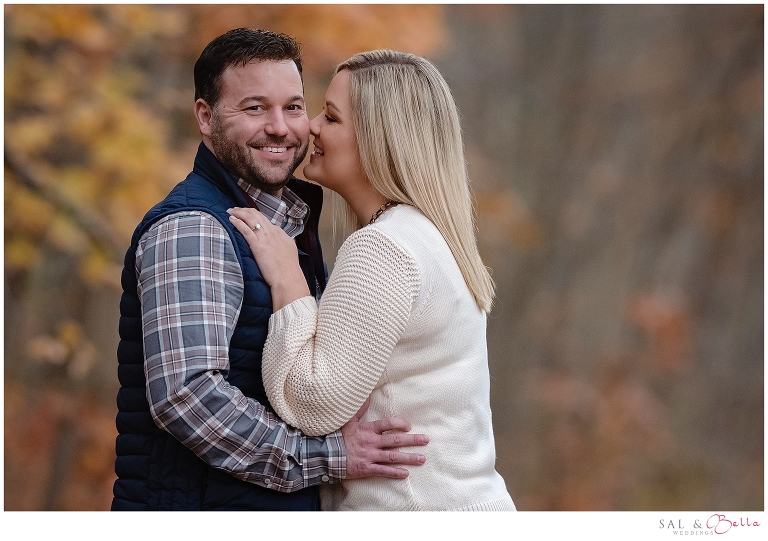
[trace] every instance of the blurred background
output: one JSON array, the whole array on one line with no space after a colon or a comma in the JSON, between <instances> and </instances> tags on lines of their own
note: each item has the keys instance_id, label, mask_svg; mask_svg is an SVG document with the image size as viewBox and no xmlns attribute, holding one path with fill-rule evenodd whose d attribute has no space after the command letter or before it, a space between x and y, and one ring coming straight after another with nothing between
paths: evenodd
<instances>
[{"instance_id":1,"label":"blurred background","mask_svg":"<svg viewBox=\"0 0 768 541\"><path fill-rule=\"evenodd\" d=\"M121 262L131 234L144 213L189 172L200 137L193 116L192 66L208 41L233 27L252 26L288 33L303 43L309 113L316 114L335 65L357 51L383 47L410 51L434 61L451 85L462 116L468 163L477 202L480 248L499 288L487 331L498 467L519 510L764 510L764 161L763 5L538 6L478 5L5 5L4 50L4 220L4 498L6 510L105 510L110 507L114 460L117 326ZM324 247L331 268L339 242L331 239L330 205L323 219Z\"/></svg>"}]
</instances>

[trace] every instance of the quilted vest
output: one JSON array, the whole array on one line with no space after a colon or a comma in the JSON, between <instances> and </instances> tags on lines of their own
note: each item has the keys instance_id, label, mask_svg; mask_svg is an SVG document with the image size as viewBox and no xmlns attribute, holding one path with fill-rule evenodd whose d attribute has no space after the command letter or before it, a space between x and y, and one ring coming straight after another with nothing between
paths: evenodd
<instances>
[{"instance_id":1,"label":"quilted vest","mask_svg":"<svg viewBox=\"0 0 768 541\"><path fill-rule=\"evenodd\" d=\"M225 472L212 468L167 432L156 426L151 416L146 395L140 301L137 295L137 280L135 272L135 252L140 238L156 221L169 214L189 210L205 211L218 219L230 235L243 273L244 296L240 315L230 343L230 370L226 377L229 383L270 409L261 379L261 356L272 308L271 295L246 242L228 220L227 208L253 206L253 202L236 184L213 154L201 142L192 172L170 192L168 196L149 211L136 229L125 257L122 279L123 292L120 304L119 343L117 352L119 381L115 470L118 477L114 484L112 510L319 510L319 492L316 486L289 493L281 493L239 480ZM300 262L312 294L324 289L327 277L322 258L317 230L322 201L322 188L292 177L288 185L310 208L303 233L296 238Z\"/></svg>"}]
</instances>

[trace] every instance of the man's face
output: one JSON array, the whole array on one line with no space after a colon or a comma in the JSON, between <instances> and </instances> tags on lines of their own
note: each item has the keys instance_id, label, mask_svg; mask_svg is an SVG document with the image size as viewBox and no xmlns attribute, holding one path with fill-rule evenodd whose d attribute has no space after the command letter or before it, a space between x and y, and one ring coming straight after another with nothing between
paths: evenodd
<instances>
[{"instance_id":1,"label":"man's face","mask_svg":"<svg viewBox=\"0 0 768 541\"><path fill-rule=\"evenodd\" d=\"M212 112L210 122L210 138L212 149L217 158L231 171L255 187L271 193L279 193L307 153L309 134L309 122L305 107L301 77L294 61L255 61L247 64L243 67L229 67L222 73L220 98Z\"/></svg>"}]
</instances>

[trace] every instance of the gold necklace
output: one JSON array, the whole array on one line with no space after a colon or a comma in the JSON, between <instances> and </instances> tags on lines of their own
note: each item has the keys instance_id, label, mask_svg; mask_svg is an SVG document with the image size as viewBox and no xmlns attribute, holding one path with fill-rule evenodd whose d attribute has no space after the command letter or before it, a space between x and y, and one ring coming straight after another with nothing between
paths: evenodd
<instances>
[{"instance_id":1,"label":"gold necklace","mask_svg":"<svg viewBox=\"0 0 768 541\"><path fill-rule=\"evenodd\" d=\"M396 201L389 200L380 207L372 216L369 222L369 225L374 223L378 217L379 217L389 208L398 204Z\"/></svg>"}]
</instances>

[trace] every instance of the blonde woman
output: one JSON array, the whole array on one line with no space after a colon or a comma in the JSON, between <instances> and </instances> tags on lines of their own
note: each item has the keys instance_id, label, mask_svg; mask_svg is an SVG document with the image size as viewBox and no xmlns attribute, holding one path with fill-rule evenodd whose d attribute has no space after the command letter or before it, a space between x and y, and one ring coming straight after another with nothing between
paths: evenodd
<instances>
[{"instance_id":1,"label":"blonde woman","mask_svg":"<svg viewBox=\"0 0 768 541\"><path fill-rule=\"evenodd\" d=\"M430 62L410 54L383 50L357 54L339 66L327 91L324 110L309 123L315 146L304 176L338 193L347 203L358 228L342 245L327 287L319 305L310 294L298 262L295 242L254 209L231 209L231 219L248 242L272 293L273 309L263 360L263 378L270 402L280 417L310 435L328 434L352 418L370 396L366 419L397 415L411 421L413 430L430 436L425 465L410 470L407 480L367 479L323 487L322 508L330 510L515 510L502 478L495 470L495 452L490 410L485 321L494 295L493 282L477 251L472 208L457 110L446 82Z\"/></svg>"}]
</instances>

